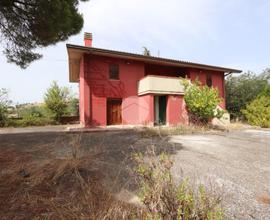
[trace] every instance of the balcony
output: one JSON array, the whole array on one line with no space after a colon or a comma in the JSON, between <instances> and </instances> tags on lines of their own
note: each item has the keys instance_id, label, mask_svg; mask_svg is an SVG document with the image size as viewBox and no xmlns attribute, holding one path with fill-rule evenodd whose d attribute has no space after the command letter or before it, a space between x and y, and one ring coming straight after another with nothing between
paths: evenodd
<instances>
[{"instance_id":1,"label":"balcony","mask_svg":"<svg viewBox=\"0 0 270 220\"><path fill-rule=\"evenodd\" d=\"M175 77L155 76L149 75L140 80L138 86L138 95L153 94L165 94L180 95L184 95L184 86L180 83L180 79Z\"/></svg>"}]
</instances>

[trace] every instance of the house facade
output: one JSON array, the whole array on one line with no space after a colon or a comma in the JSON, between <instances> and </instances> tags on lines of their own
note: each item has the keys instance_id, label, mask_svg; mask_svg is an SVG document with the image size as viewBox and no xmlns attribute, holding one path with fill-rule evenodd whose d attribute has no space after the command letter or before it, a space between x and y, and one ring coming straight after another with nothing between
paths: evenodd
<instances>
[{"instance_id":1,"label":"house facade","mask_svg":"<svg viewBox=\"0 0 270 220\"><path fill-rule=\"evenodd\" d=\"M225 99L224 80L225 74L241 72L240 70L181 61L162 58L96 48L92 47L92 34L85 33L85 45L81 46L68 44L67 46L69 61L69 81L79 83L80 99L80 121L82 125L86 127L95 126L120 125L149 125L162 124L167 125L188 124L188 115L184 100L184 89L180 82L180 77L187 78L192 81L198 79L202 84L217 88L222 99L221 108L225 109Z\"/></svg>"}]
</instances>

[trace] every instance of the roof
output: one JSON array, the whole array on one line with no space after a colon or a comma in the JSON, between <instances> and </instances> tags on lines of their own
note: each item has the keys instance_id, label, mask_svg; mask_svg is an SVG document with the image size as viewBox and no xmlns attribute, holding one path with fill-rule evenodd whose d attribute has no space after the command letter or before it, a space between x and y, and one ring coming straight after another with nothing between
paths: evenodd
<instances>
[{"instance_id":1,"label":"roof","mask_svg":"<svg viewBox=\"0 0 270 220\"><path fill-rule=\"evenodd\" d=\"M203 64L184 61L172 59L157 57L125 52L105 49L90 47L81 46L69 44L66 44L69 58L69 74L71 82L77 82L79 77L80 59L83 54L89 54L109 57L126 59L128 60L132 60L155 64L179 67L194 68L204 70L208 70L217 71L225 73L241 73L242 71L240 70L229 68L209 65Z\"/></svg>"}]
</instances>

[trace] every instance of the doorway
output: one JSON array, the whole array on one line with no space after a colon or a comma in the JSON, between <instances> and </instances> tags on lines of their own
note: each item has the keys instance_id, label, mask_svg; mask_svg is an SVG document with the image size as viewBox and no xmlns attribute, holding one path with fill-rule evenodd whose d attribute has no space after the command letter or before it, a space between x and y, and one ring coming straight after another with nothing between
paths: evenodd
<instances>
[{"instance_id":1,"label":"doorway","mask_svg":"<svg viewBox=\"0 0 270 220\"><path fill-rule=\"evenodd\" d=\"M167 97L165 96L155 96L154 98L155 114L155 125L166 125L166 113L167 101Z\"/></svg>"},{"instance_id":2,"label":"doorway","mask_svg":"<svg viewBox=\"0 0 270 220\"><path fill-rule=\"evenodd\" d=\"M107 125L118 125L122 124L122 112L121 108L122 104L122 99L107 99Z\"/></svg>"}]
</instances>

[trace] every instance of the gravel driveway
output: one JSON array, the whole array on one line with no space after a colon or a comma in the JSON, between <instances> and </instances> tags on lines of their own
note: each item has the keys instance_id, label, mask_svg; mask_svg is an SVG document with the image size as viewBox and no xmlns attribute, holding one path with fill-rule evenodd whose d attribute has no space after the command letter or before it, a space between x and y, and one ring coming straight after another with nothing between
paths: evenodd
<instances>
[{"instance_id":1,"label":"gravel driveway","mask_svg":"<svg viewBox=\"0 0 270 220\"><path fill-rule=\"evenodd\" d=\"M141 132L131 131L102 132L82 133L80 143L84 151L93 152L100 151L100 156L97 160L96 168L102 170L102 174L109 187L115 186L114 192L122 198L134 190L134 184L130 174L132 167L131 158L134 152L140 152L144 153L150 145L155 145L158 151L157 153L165 151L173 156L175 160L173 171L174 177L178 180L182 175L189 176L192 181L201 182L209 186L214 186L223 197L223 205L228 219L258 219L266 220L270 219L270 204L266 204L260 201L260 197L270 198L270 130L243 130L227 132L220 132L216 134L186 135L182 135L167 137L156 137L148 138L142 137ZM13 155L20 157L25 154L30 155L32 159L25 162L37 161L37 164L42 164L42 161L53 160L51 159L62 157L66 154L70 153L70 144L74 138L75 133L63 132L58 132L59 128L51 130L47 127L46 130L28 130L24 133L20 131L13 133L0 134L0 153L2 153L2 160L7 162L14 159L12 158L5 160L6 155ZM125 199L132 200L132 194ZM1 167L5 167L2 161ZM19 162L19 157L15 159Z\"/></svg>"},{"instance_id":2,"label":"gravel driveway","mask_svg":"<svg viewBox=\"0 0 270 220\"><path fill-rule=\"evenodd\" d=\"M175 164L173 170L174 176L178 179L182 169L187 176L205 183L219 186L220 191L223 195L223 204L229 219L270 219L270 204L266 204L259 202L261 197L268 197L270 200L270 131L256 130L246 130L223 133L216 135L196 135L174 136L170 138L169 142L181 144L183 148L175 154Z\"/></svg>"}]
</instances>

